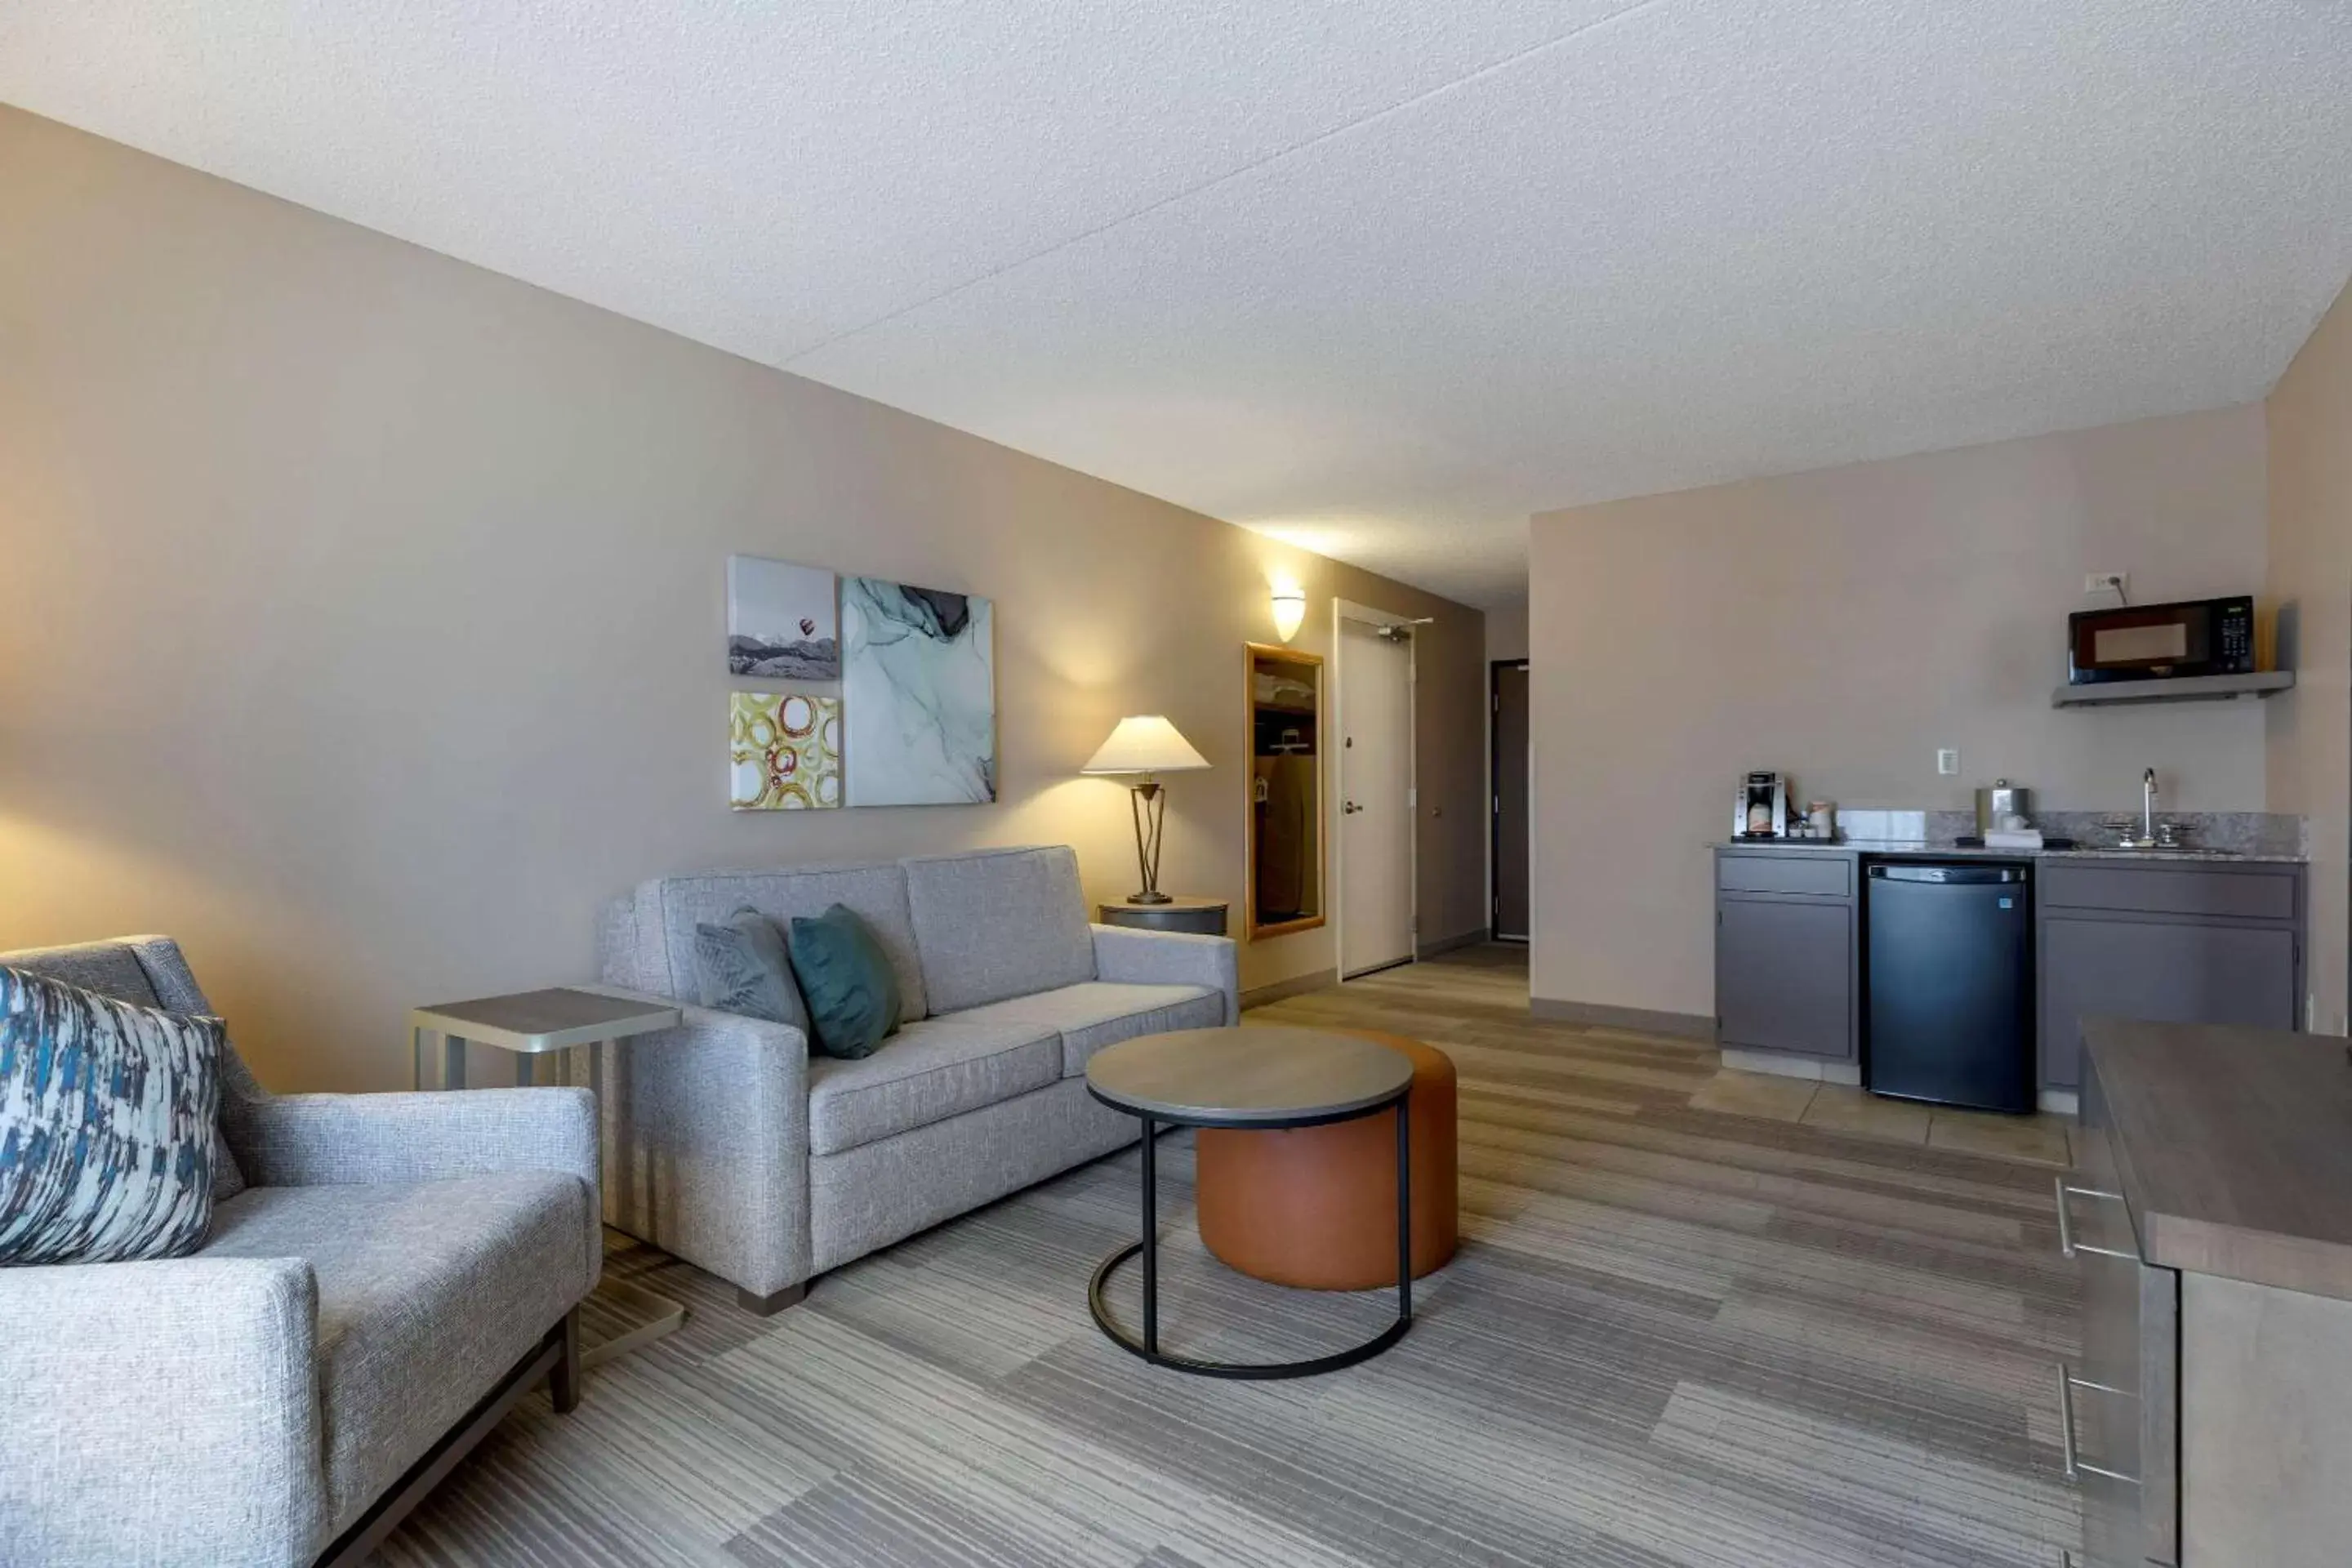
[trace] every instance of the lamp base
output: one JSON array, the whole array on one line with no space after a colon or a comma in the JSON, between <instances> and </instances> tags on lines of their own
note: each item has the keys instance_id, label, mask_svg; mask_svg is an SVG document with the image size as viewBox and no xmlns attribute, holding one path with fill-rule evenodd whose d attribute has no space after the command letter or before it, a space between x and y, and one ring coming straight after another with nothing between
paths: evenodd
<instances>
[{"instance_id":1,"label":"lamp base","mask_svg":"<svg viewBox=\"0 0 2352 1568\"><path fill-rule=\"evenodd\" d=\"M1142 905L1160 905L1169 903L1173 901L1171 896L1155 890L1148 890L1129 895L1125 901L1130 904Z\"/></svg>"}]
</instances>

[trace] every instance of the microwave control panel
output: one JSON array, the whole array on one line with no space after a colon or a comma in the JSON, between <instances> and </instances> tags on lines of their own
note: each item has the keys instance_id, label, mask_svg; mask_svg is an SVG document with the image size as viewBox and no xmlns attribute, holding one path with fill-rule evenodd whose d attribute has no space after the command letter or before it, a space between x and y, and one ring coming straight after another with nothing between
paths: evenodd
<instances>
[{"instance_id":1,"label":"microwave control panel","mask_svg":"<svg viewBox=\"0 0 2352 1568\"><path fill-rule=\"evenodd\" d=\"M2217 617L2217 673L2251 673L2255 669L2254 637L2252 605L2242 601L2224 603Z\"/></svg>"}]
</instances>

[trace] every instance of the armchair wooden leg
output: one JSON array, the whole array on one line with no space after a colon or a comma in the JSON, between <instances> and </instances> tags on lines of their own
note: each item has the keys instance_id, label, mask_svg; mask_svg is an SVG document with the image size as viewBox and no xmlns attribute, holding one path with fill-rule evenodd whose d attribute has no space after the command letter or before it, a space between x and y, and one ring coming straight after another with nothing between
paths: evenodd
<instances>
[{"instance_id":1,"label":"armchair wooden leg","mask_svg":"<svg viewBox=\"0 0 2352 1568\"><path fill-rule=\"evenodd\" d=\"M550 1373L550 1391L553 1410L560 1415L569 1415L580 1403L582 1375L579 1312L576 1307L566 1315L562 1323L560 1353Z\"/></svg>"}]
</instances>

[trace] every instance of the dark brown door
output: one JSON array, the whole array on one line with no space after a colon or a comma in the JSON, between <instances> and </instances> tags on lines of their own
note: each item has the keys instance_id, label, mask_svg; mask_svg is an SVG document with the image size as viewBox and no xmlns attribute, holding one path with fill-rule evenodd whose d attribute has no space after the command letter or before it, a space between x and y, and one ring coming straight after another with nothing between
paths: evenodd
<instances>
[{"instance_id":1,"label":"dark brown door","mask_svg":"<svg viewBox=\"0 0 2352 1568\"><path fill-rule=\"evenodd\" d=\"M1529 690L1527 663L1496 663L1493 671L1493 927L1496 937L1525 941L1529 936Z\"/></svg>"}]
</instances>

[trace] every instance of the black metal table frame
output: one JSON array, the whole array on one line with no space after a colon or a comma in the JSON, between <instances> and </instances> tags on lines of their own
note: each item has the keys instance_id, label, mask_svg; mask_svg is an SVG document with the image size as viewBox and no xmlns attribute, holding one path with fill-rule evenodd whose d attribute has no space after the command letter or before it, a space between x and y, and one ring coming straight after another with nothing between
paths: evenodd
<instances>
[{"instance_id":1,"label":"black metal table frame","mask_svg":"<svg viewBox=\"0 0 2352 1568\"><path fill-rule=\"evenodd\" d=\"M1355 1365L1384 1352L1403 1337L1412 1324L1409 1101L1412 1084L1408 1082L1392 1095L1363 1107L1297 1118L1276 1120L1177 1116L1163 1112L1145 1113L1089 1089L1098 1102L1141 1121L1142 1238L1108 1256L1095 1270L1089 1288L1089 1307L1097 1324L1112 1342L1150 1364L1192 1374L1242 1380L1275 1380L1317 1375ZM1396 1121L1398 1276L1396 1319L1379 1334L1359 1344L1320 1358L1282 1363L1234 1363L1169 1354L1159 1349L1156 1135L1161 1126L1253 1131L1291 1131L1367 1118L1392 1109ZM1106 1286L1115 1269L1139 1253L1142 1258L1141 1299L1144 1329L1139 1338L1116 1323L1106 1300Z\"/></svg>"}]
</instances>

